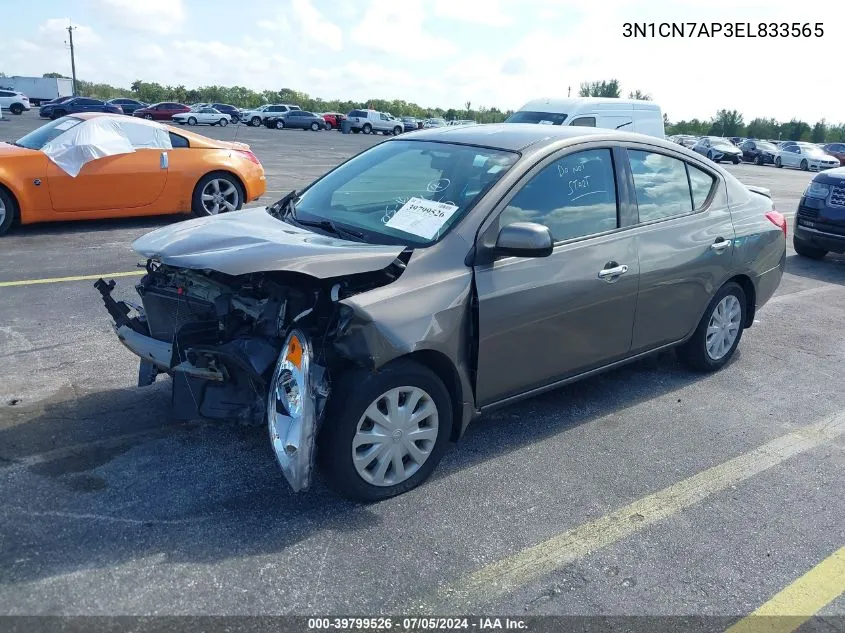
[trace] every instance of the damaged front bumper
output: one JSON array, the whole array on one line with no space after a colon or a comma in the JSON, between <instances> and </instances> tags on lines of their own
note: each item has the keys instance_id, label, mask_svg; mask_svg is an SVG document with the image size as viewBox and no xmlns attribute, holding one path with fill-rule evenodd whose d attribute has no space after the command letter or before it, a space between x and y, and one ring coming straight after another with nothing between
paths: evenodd
<instances>
[{"instance_id":1,"label":"damaged front bumper","mask_svg":"<svg viewBox=\"0 0 845 633\"><path fill-rule=\"evenodd\" d=\"M240 338L216 345L184 343L176 334L171 342L151 336L144 307L116 300L111 295L116 282L99 279L95 284L114 323L113 327L120 342L140 359L138 386L151 385L161 372L173 376L172 399L176 416L185 419L200 417L264 419L267 423L272 446L285 478L295 492L309 488L313 473L316 439L329 390L324 367L315 361L311 340L302 329L291 329L279 354L278 342L261 337Z\"/></svg>"}]
</instances>

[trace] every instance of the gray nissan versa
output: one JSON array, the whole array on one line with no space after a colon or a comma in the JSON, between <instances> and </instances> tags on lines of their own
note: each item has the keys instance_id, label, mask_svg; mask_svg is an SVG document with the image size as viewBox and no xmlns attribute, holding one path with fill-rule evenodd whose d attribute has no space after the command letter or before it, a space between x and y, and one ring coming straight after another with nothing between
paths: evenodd
<instances>
[{"instance_id":1,"label":"gray nissan versa","mask_svg":"<svg viewBox=\"0 0 845 633\"><path fill-rule=\"evenodd\" d=\"M666 140L597 128L512 124L450 126L397 137L363 151L299 192L291 192L273 205L182 222L150 232L132 245L146 261L146 273L137 285L141 306L112 299L113 280L96 282L121 342L140 358L139 384L150 384L158 374L169 374L177 416L264 419L279 466L294 490L307 489L317 464L337 491L357 499L378 500L415 488L431 474L450 440L459 439L474 416L666 348L677 347L680 358L695 371L714 371L726 365L758 310L778 288L785 264L787 224L764 189L750 189L707 158Z\"/></svg>"},{"instance_id":2,"label":"gray nissan versa","mask_svg":"<svg viewBox=\"0 0 845 633\"><path fill-rule=\"evenodd\" d=\"M821 259L829 252L845 253L845 168L835 168L816 175L806 189L799 203L794 224L793 246L797 254L808 258Z\"/></svg>"}]
</instances>

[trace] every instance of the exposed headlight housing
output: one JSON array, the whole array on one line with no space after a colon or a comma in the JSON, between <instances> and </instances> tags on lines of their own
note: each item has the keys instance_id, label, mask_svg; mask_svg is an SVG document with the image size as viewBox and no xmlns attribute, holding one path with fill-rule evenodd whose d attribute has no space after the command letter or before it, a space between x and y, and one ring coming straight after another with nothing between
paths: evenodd
<instances>
[{"instance_id":1,"label":"exposed headlight housing","mask_svg":"<svg viewBox=\"0 0 845 633\"><path fill-rule=\"evenodd\" d=\"M826 199L830 193L830 187L824 184L815 182L811 182L808 186L804 193L805 197L822 199Z\"/></svg>"},{"instance_id":2,"label":"exposed headlight housing","mask_svg":"<svg viewBox=\"0 0 845 633\"><path fill-rule=\"evenodd\" d=\"M306 384L306 374L309 362L309 353L308 343L298 331L294 330L288 336L281 357L275 380L273 386L276 398L286 410L288 415L295 418L302 415L302 398L308 396L305 392Z\"/></svg>"}]
</instances>

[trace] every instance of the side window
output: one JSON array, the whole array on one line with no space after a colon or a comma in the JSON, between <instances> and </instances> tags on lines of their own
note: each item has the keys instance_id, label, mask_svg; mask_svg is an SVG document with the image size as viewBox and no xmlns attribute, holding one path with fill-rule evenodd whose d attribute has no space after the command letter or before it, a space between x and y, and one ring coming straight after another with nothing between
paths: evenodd
<instances>
[{"instance_id":1,"label":"side window","mask_svg":"<svg viewBox=\"0 0 845 633\"><path fill-rule=\"evenodd\" d=\"M692 199L684 162L678 159L655 153L637 150L628 150L629 162L632 170L640 222L648 222L692 212Z\"/></svg>"},{"instance_id":2,"label":"side window","mask_svg":"<svg viewBox=\"0 0 845 633\"><path fill-rule=\"evenodd\" d=\"M13 96L13 94L8 92L2 91L0 91L0 97L9 97Z\"/></svg>"},{"instance_id":3,"label":"side window","mask_svg":"<svg viewBox=\"0 0 845 633\"><path fill-rule=\"evenodd\" d=\"M176 134L172 132L169 132L172 148L186 148L190 147L188 140L186 138Z\"/></svg>"},{"instance_id":4,"label":"side window","mask_svg":"<svg viewBox=\"0 0 845 633\"><path fill-rule=\"evenodd\" d=\"M716 181L714 177L702 170L687 163L690 187L692 192L693 205L695 210L700 210L703 206L709 195Z\"/></svg>"},{"instance_id":5,"label":"side window","mask_svg":"<svg viewBox=\"0 0 845 633\"><path fill-rule=\"evenodd\" d=\"M583 126L596 127L596 121L595 117L589 116L587 117L580 117L573 120L571 124L573 126Z\"/></svg>"},{"instance_id":6,"label":"side window","mask_svg":"<svg viewBox=\"0 0 845 633\"><path fill-rule=\"evenodd\" d=\"M614 170L611 151L607 149L595 149L569 154L548 165L533 177L511 200L499 219L500 227L516 222L533 222L545 225L550 229L554 241L561 241L601 233L618 227L617 201Z\"/></svg>"}]
</instances>

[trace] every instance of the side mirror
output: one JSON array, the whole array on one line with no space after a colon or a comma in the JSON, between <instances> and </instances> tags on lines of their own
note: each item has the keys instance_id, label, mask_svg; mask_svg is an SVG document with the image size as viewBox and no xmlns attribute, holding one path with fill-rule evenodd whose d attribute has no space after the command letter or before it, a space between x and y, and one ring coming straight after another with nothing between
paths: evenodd
<instances>
[{"instance_id":1,"label":"side mirror","mask_svg":"<svg viewBox=\"0 0 845 633\"><path fill-rule=\"evenodd\" d=\"M515 222L501 228L497 237L495 249L496 255L523 257L547 257L553 253L553 240L549 228L541 224L528 222Z\"/></svg>"}]
</instances>

